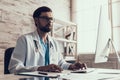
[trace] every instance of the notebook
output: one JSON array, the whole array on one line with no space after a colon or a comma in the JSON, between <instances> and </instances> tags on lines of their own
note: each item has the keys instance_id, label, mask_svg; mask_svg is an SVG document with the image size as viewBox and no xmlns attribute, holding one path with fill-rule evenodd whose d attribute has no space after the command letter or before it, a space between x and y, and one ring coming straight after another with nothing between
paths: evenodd
<instances>
[{"instance_id":1,"label":"notebook","mask_svg":"<svg viewBox=\"0 0 120 80\"><path fill-rule=\"evenodd\" d=\"M56 78L60 76L59 74L61 73L49 72L45 72L39 71L35 71L33 72L22 72L15 74L18 75L30 76L43 77Z\"/></svg>"}]
</instances>

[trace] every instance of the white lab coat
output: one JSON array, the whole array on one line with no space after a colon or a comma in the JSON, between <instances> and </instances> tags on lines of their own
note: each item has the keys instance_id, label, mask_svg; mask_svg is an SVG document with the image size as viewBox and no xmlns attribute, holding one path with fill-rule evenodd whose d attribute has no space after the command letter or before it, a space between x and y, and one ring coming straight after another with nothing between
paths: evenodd
<instances>
[{"instance_id":1,"label":"white lab coat","mask_svg":"<svg viewBox=\"0 0 120 80\"><path fill-rule=\"evenodd\" d=\"M10 73L15 73L29 71L36 71L39 66L44 66L45 58L44 59L45 55L44 57L42 46L40 42L39 36L36 30L35 32L24 35L20 37L17 41L17 43L15 48L12 54L11 61L10 59L9 69ZM58 65L62 68L64 69L68 69L68 68L70 64L65 62L65 60L64 60L62 55L59 50L58 44L57 43L52 37L48 36L49 46L50 64L54 64ZM36 41L37 45L37 47L35 46L35 42L33 41Z\"/></svg>"}]
</instances>

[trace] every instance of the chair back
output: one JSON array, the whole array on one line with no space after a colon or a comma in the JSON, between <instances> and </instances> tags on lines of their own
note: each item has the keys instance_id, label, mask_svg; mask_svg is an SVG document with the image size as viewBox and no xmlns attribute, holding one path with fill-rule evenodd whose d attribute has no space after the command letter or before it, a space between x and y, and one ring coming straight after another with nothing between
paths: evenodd
<instances>
[{"instance_id":1,"label":"chair back","mask_svg":"<svg viewBox=\"0 0 120 80\"><path fill-rule=\"evenodd\" d=\"M4 74L10 74L9 69L8 71L9 64L13 50L14 50L14 47L11 47L5 50L4 59Z\"/></svg>"}]
</instances>

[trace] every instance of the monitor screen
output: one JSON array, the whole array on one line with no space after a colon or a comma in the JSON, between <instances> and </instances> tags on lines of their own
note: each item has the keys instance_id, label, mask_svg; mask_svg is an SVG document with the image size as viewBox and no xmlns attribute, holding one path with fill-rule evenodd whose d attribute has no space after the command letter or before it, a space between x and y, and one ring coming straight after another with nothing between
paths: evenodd
<instances>
[{"instance_id":1,"label":"monitor screen","mask_svg":"<svg viewBox=\"0 0 120 80\"><path fill-rule=\"evenodd\" d=\"M100 8L99 20L98 25L97 39L96 43L95 58L95 63L107 62L110 51L110 47L109 44L111 37L111 28L108 13L108 6L106 5L102 5Z\"/></svg>"}]
</instances>

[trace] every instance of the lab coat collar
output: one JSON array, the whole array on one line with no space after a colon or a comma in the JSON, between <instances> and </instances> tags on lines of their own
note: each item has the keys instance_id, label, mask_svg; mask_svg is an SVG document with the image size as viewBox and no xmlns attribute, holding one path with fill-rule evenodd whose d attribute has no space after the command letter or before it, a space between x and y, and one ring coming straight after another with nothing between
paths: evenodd
<instances>
[{"instance_id":1,"label":"lab coat collar","mask_svg":"<svg viewBox=\"0 0 120 80\"><path fill-rule=\"evenodd\" d=\"M39 48L43 48L42 47L40 44L40 43L39 39L40 40L37 30L33 32L33 40L37 41L37 43L39 43L39 44L37 44L39 47ZM54 49L52 48L55 46L52 38L49 34L48 36L49 48L51 50L50 48ZM43 52L41 51L40 51L41 53ZM50 54L51 54L51 53L50 52Z\"/></svg>"},{"instance_id":2,"label":"lab coat collar","mask_svg":"<svg viewBox=\"0 0 120 80\"><path fill-rule=\"evenodd\" d=\"M39 36L37 30L33 32L33 40L39 41Z\"/></svg>"},{"instance_id":3,"label":"lab coat collar","mask_svg":"<svg viewBox=\"0 0 120 80\"><path fill-rule=\"evenodd\" d=\"M35 40L39 42L39 38L40 39L37 31L38 30L34 31L33 36L33 40ZM52 43L53 45L53 41L50 35L48 35L48 39L49 43Z\"/></svg>"}]
</instances>

